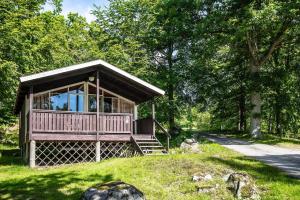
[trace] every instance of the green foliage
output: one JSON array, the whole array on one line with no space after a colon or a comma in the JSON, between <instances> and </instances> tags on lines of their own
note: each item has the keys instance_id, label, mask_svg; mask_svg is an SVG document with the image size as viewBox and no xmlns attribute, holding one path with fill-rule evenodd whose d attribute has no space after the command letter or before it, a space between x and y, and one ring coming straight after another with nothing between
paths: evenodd
<instances>
[{"instance_id":1,"label":"green foliage","mask_svg":"<svg viewBox=\"0 0 300 200\"><path fill-rule=\"evenodd\" d=\"M13 110L14 102L15 102L16 90L18 82L18 73L16 64L14 62L2 61L0 59L0 92L1 90L0 99L0 124L3 124L8 123L14 120L14 118L11 111Z\"/></svg>"},{"instance_id":2,"label":"green foliage","mask_svg":"<svg viewBox=\"0 0 300 200\"><path fill-rule=\"evenodd\" d=\"M65 17L61 15L62 0L49 1L54 7L54 11L42 11L45 0L30 1L26 0L11 1L3 0L0 4L0 86L1 91L0 108L0 124L8 124L15 121L12 112L17 89L17 80L21 75L34 73L100 58L112 63L133 74L160 87L166 91L165 97L156 100L157 117L161 122L169 125L170 131L178 125L188 128L209 129L234 129L246 131L251 117L262 118L261 131L282 135L292 135L296 136L300 134L300 114L299 36L299 1L248 1L244 2L230 1L222 2L218 1L170 0L166 1L130 0L112 0L107 10L95 6L93 13L97 20L88 24L85 18L73 13ZM254 107L250 101L253 91L259 92L262 100L262 112L251 116L251 111ZM147 116L150 112L141 106L141 116Z\"/></svg>"}]
</instances>

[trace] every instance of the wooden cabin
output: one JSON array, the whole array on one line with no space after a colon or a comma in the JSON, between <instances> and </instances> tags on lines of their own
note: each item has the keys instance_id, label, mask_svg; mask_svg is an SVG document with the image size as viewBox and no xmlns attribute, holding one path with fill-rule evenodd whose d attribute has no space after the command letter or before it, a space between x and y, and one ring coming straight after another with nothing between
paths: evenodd
<instances>
[{"instance_id":1,"label":"wooden cabin","mask_svg":"<svg viewBox=\"0 0 300 200\"><path fill-rule=\"evenodd\" d=\"M151 155L155 153L166 153L169 146L165 149L155 136L155 130L160 129L166 136L168 142L170 136L156 120L155 115L154 98L164 95L164 91L116 67L102 60L98 60L90 62L61 68L49 71L21 77L15 107L15 113L19 115L20 128L19 135L19 144L23 158L29 163L30 167L41 166L47 166L71 163L98 161L112 157L124 157L136 155ZM147 101L152 101L152 115L146 118L138 119L138 105Z\"/></svg>"}]
</instances>

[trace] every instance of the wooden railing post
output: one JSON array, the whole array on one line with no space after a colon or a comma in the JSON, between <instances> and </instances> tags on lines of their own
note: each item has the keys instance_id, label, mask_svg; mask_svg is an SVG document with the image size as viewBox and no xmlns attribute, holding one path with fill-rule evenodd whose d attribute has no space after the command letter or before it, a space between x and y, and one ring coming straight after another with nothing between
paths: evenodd
<instances>
[{"instance_id":1,"label":"wooden railing post","mask_svg":"<svg viewBox=\"0 0 300 200\"><path fill-rule=\"evenodd\" d=\"M29 114L28 121L29 121L28 125L30 126L28 128L29 142L32 138L32 131L33 123L32 116L33 112L32 114L33 100L33 88L31 85L29 92Z\"/></svg>"},{"instance_id":2,"label":"wooden railing post","mask_svg":"<svg viewBox=\"0 0 300 200\"><path fill-rule=\"evenodd\" d=\"M169 145L169 139L170 139L167 135L167 151L169 151L169 147L170 143Z\"/></svg>"},{"instance_id":3,"label":"wooden railing post","mask_svg":"<svg viewBox=\"0 0 300 200\"><path fill-rule=\"evenodd\" d=\"M134 116L133 122L134 120L134 134L137 134L137 126L138 112L138 105L134 105L134 115L133 118Z\"/></svg>"},{"instance_id":4,"label":"wooden railing post","mask_svg":"<svg viewBox=\"0 0 300 200\"><path fill-rule=\"evenodd\" d=\"M96 138L98 142L99 136L99 131L100 127L99 120L100 122L99 117L99 70L97 70L96 77L96 99L97 107L96 105L97 110L96 121L96 133L97 135Z\"/></svg>"},{"instance_id":5,"label":"wooden railing post","mask_svg":"<svg viewBox=\"0 0 300 200\"><path fill-rule=\"evenodd\" d=\"M153 127L153 136L155 136L155 105L153 101L152 106L152 113Z\"/></svg>"}]
</instances>

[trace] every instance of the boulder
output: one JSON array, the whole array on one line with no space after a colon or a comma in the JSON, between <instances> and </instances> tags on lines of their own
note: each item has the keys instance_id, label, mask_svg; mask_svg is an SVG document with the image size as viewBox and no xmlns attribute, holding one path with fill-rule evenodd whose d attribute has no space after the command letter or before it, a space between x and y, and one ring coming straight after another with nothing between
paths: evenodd
<instances>
[{"instance_id":1,"label":"boulder","mask_svg":"<svg viewBox=\"0 0 300 200\"><path fill-rule=\"evenodd\" d=\"M84 200L145 200L144 194L138 189L135 186L119 181L115 182L110 182L103 184L99 184L86 190L83 195L81 199Z\"/></svg>"},{"instance_id":2,"label":"boulder","mask_svg":"<svg viewBox=\"0 0 300 200\"><path fill-rule=\"evenodd\" d=\"M205 175L193 175L192 177L192 181L196 182L201 181L208 181L213 179L211 178L213 178L211 174L207 174Z\"/></svg>"},{"instance_id":3,"label":"boulder","mask_svg":"<svg viewBox=\"0 0 300 200\"><path fill-rule=\"evenodd\" d=\"M191 139L186 139L185 138L184 143L190 144L190 145L198 142L193 138L189 138Z\"/></svg>"},{"instance_id":4,"label":"boulder","mask_svg":"<svg viewBox=\"0 0 300 200\"><path fill-rule=\"evenodd\" d=\"M189 139L185 139L185 141L181 143L180 148L185 151L191 151L193 153L198 153L200 152L199 147L199 145L197 141L193 138Z\"/></svg>"},{"instance_id":5,"label":"boulder","mask_svg":"<svg viewBox=\"0 0 300 200\"><path fill-rule=\"evenodd\" d=\"M235 197L239 199L251 199L255 200L260 199L259 193L257 188L254 182L250 176L244 173L232 173L228 176L227 182L229 186L228 188L232 191ZM222 177L225 178L223 179L227 178L227 176Z\"/></svg>"}]
</instances>

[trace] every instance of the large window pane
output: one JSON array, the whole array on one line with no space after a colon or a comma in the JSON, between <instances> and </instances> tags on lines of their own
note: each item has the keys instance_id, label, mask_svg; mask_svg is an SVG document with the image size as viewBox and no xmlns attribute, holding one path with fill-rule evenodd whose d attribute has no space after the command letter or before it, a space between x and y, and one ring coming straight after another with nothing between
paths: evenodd
<instances>
[{"instance_id":1,"label":"large window pane","mask_svg":"<svg viewBox=\"0 0 300 200\"><path fill-rule=\"evenodd\" d=\"M68 109L68 94L67 89L62 89L62 90L51 92L50 101L50 109L53 110L58 110L67 111Z\"/></svg>"},{"instance_id":2,"label":"large window pane","mask_svg":"<svg viewBox=\"0 0 300 200\"><path fill-rule=\"evenodd\" d=\"M112 99L110 98L104 98L104 112L111 113L112 111Z\"/></svg>"},{"instance_id":3,"label":"large window pane","mask_svg":"<svg viewBox=\"0 0 300 200\"><path fill-rule=\"evenodd\" d=\"M70 111L79 112L83 112L84 110L84 96L82 95L69 94L70 96Z\"/></svg>"},{"instance_id":4,"label":"large window pane","mask_svg":"<svg viewBox=\"0 0 300 200\"><path fill-rule=\"evenodd\" d=\"M91 112L96 112L97 110L97 104L96 95L89 95L88 98L88 111Z\"/></svg>"}]
</instances>

